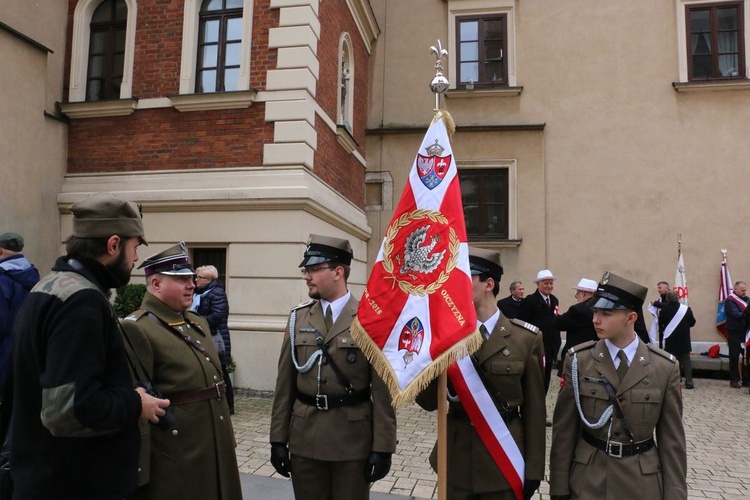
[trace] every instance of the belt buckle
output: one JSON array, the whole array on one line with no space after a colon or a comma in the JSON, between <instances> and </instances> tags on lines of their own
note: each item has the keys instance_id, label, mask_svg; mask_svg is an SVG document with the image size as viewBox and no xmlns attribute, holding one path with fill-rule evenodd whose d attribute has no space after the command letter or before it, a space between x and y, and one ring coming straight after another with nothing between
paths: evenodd
<instances>
[{"instance_id":1,"label":"belt buckle","mask_svg":"<svg viewBox=\"0 0 750 500\"><path fill-rule=\"evenodd\" d=\"M328 404L328 400L327 395L321 394L316 394L315 398L316 404L316 408L320 410L327 410L329 409Z\"/></svg>"},{"instance_id":2,"label":"belt buckle","mask_svg":"<svg viewBox=\"0 0 750 500\"><path fill-rule=\"evenodd\" d=\"M607 449L606 451L609 456L616 458L622 458L623 454L623 447L622 443L613 442L608 440L607 445Z\"/></svg>"},{"instance_id":3,"label":"belt buckle","mask_svg":"<svg viewBox=\"0 0 750 500\"><path fill-rule=\"evenodd\" d=\"M221 392L219 384L221 383L216 383L214 386L216 390L217 394L217 399L219 399L220 400L222 395Z\"/></svg>"}]
</instances>

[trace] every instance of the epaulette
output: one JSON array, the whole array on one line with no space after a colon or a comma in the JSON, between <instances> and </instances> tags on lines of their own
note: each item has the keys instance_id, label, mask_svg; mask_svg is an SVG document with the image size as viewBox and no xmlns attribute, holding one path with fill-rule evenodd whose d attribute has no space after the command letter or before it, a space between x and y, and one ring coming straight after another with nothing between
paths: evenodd
<instances>
[{"instance_id":1,"label":"epaulette","mask_svg":"<svg viewBox=\"0 0 750 500\"><path fill-rule=\"evenodd\" d=\"M292 311L296 310L313 305L316 301L316 299L311 299L311 300L301 303L296 306L292 308Z\"/></svg>"},{"instance_id":2,"label":"epaulette","mask_svg":"<svg viewBox=\"0 0 750 500\"><path fill-rule=\"evenodd\" d=\"M647 344L649 349L654 353L659 355L665 358L674 363L676 362L676 358L671 354L667 352L652 344Z\"/></svg>"},{"instance_id":3,"label":"epaulette","mask_svg":"<svg viewBox=\"0 0 750 500\"><path fill-rule=\"evenodd\" d=\"M515 325L519 326L535 334L539 334L540 332L539 328L531 324L515 318L511 319L510 318L510 322Z\"/></svg>"},{"instance_id":4,"label":"epaulette","mask_svg":"<svg viewBox=\"0 0 750 500\"><path fill-rule=\"evenodd\" d=\"M199 319L203 318L201 315L193 311L188 310L184 314L185 318L190 320L190 321L195 323L197 319Z\"/></svg>"},{"instance_id":5,"label":"epaulette","mask_svg":"<svg viewBox=\"0 0 750 500\"><path fill-rule=\"evenodd\" d=\"M121 320L124 321L131 321L135 322L147 313L148 312L144 309L140 309L133 312Z\"/></svg>"},{"instance_id":6,"label":"epaulette","mask_svg":"<svg viewBox=\"0 0 750 500\"><path fill-rule=\"evenodd\" d=\"M573 353L578 352L579 352L586 349L590 349L594 347L598 341L591 340L574 346L569 349L568 348L568 353L572 355Z\"/></svg>"}]
</instances>

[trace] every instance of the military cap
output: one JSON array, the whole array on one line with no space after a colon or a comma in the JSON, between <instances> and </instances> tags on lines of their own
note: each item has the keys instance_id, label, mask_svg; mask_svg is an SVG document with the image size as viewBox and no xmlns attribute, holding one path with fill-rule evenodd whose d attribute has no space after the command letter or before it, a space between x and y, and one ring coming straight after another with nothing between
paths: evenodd
<instances>
[{"instance_id":1,"label":"military cap","mask_svg":"<svg viewBox=\"0 0 750 500\"><path fill-rule=\"evenodd\" d=\"M122 199L111 193L101 192L90 195L70 206L70 210L73 215L73 236L83 238L103 238L118 235L126 237L139 237L141 243L147 245L140 208L137 204Z\"/></svg>"},{"instance_id":2,"label":"military cap","mask_svg":"<svg viewBox=\"0 0 750 500\"><path fill-rule=\"evenodd\" d=\"M23 250L24 246L24 240L19 234L12 232L6 232L0 236L0 248L2 248L14 252L19 252Z\"/></svg>"},{"instance_id":3,"label":"military cap","mask_svg":"<svg viewBox=\"0 0 750 500\"><path fill-rule=\"evenodd\" d=\"M346 265L350 265L353 255L352 248L348 240L314 234L310 234L304 254L304 258L298 267L304 267L326 262L334 261Z\"/></svg>"},{"instance_id":4,"label":"military cap","mask_svg":"<svg viewBox=\"0 0 750 500\"><path fill-rule=\"evenodd\" d=\"M177 276L186 275L196 275L195 271L192 269L188 253L187 248L184 242L179 243L161 252L146 258L142 264L138 266L138 269L143 268L146 278L156 273L161 274Z\"/></svg>"},{"instance_id":5,"label":"military cap","mask_svg":"<svg viewBox=\"0 0 750 500\"><path fill-rule=\"evenodd\" d=\"M588 303L590 307L598 309L619 309L640 310L646 300L648 289L645 287L609 272L605 272L601 279L593 296Z\"/></svg>"},{"instance_id":6,"label":"military cap","mask_svg":"<svg viewBox=\"0 0 750 500\"><path fill-rule=\"evenodd\" d=\"M469 262L472 275L486 274L499 282L503 273L503 268L501 262L500 252L472 247L470 245L469 250Z\"/></svg>"}]
</instances>

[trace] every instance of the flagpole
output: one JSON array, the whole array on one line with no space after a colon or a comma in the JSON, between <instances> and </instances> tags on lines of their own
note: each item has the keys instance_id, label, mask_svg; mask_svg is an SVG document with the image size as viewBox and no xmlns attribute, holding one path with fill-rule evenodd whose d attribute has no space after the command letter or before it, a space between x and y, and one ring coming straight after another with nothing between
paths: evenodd
<instances>
[{"instance_id":1,"label":"flagpole","mask_svg":"<svg viewBox=\"0 0 750 500\"><path fill-rule=\"evenodd\" d=\"M437 460L438 468L437 472L438 480L437 486L438 490L438 500L447 500L447 413L448 409L447 394L447 371L443 370L438 377L438 419ZM440 95L448 89L449 83L443 74L443 59L448 57L448 51L442 48L441 42L438 38L436 46L431 46L429 52L436 57L435 68L436 72L435 76L431 82L430 87L435 96L435 106L434 113L438 113L440 106Z\"/></svg>"}]
</instances>

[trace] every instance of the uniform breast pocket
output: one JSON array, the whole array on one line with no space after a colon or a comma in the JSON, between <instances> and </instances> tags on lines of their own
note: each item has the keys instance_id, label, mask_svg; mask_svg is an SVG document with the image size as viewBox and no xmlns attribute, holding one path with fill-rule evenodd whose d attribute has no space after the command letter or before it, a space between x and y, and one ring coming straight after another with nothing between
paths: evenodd
<instances>
[{"instance_id":1,"label":"uniform breast pocket","mask_svg":"<svg viewBox=\"0 0 750 500\"><path fill-rule=\"evenodd\" d=\"M497 389L508 402L519 404L523 401L523 396L521 392L521 378L524 372L524 361L506 359L492 361L490 367L490 373L493 380L497 382Z\"/></svg>"},{"instance_id":2,"label":"uniform breast pocket","mask_svg":"<svg viewBox=\"0 0 750 500\"><path fill-rule=\"evenodd\" d=\"M658 416L660 412L662 401L662 393L657 389L653 389L649 390L634 390L631 392L630 399L635 413L638 414L638 407L642 408L642 417L644 421L649 422L653 421L654 426L655 424L655 420Z\"/></svg>"},{"instance_id":3,"label":"uniform breast pocket","mask_svg":"<svg viewBox=\"0 0 750 500\"><path fill-rule=\"evenodd\" d=\"M365 360L364 356L356 343L352 337L342 335L336 338L336 348L341 350L344 359L347 364L351 364L364 362Z\"/></svg>"},{"instance_id":4,"label":"uniform breast pocket","mask_svg":"<svg viewBox=\"0 0 750 500\"><path fill-rule=\"evenodd\" d=\"M604 385L585 381L580 384L579 390L581 406L584 413L590 421L595 421L599 419L602 414L610 404L610 399Z\"/></svg>"},{"instance_id":5,"label":"uniform breast pocket","mask_svg":"<svg viewBox=\"0 0 750 500\"><path fill-rule=\"evenodd\" d=\"M295 338L295 348L297 360L300 364L304 364L309 358L319 348L315 334L311 332L297 332Z\"/></svg>"}]
</instances>

